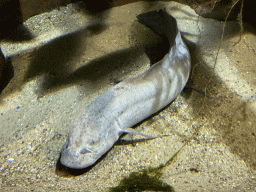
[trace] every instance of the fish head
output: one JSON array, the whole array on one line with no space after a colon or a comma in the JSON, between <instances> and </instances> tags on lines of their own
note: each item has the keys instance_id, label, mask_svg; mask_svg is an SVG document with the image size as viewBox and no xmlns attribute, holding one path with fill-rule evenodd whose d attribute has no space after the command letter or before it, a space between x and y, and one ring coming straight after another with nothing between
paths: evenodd
<instances>
[{"instance_id":1,"label":"fish head","mask_svg":"<svg viewBox=\"0 0 256 192\"><path fill-rule=\"evenodd\" d=\"M91 166L105 154L114 144L118 140L119 136L114 130L115 129L110 129L108 124L99 123L96 128L95 121L92 123L84 123L82 126L75 123L71 128L68 138L63 147L61 152L61 156L60 160L61 164L67 167L75 169L82 169Z\"/></svg>"}]
</instances>

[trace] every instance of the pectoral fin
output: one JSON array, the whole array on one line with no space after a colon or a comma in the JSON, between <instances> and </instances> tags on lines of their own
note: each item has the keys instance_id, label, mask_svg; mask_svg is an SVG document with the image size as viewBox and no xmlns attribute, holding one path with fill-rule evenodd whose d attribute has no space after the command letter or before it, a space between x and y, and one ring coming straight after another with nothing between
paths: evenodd
<instances>
[{"instance_id":1,"label":"pectoral fin","mask_svg":"<svg viewBox=\"0 0 256 192\"><path fill-rule=\"evenodd\" d=\"M140 135L146 137L148 139L153 139L160 138L166 136L172 136L170 135L166 135L154 136L156 137L148 135L147 135L140 132L134 129L130 128L127 128L122 130L123 132L124 133L130 133Z\"/></svg>"}]
</instances>

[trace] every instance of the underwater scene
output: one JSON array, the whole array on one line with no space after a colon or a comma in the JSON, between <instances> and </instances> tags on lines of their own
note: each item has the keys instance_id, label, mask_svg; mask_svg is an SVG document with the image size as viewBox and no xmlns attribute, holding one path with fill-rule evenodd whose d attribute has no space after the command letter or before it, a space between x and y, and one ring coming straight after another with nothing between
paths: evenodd
<instances>
[{"instance_id":1,"label":"underwater scene","mask_svg":"<svg viewBox=\"0 0 256 192\"><path fill-rule=\"evenodd\" d=\"M256 47L255 28L244 22L236 21L220 21L200 16L189 6L175 2L151 1L140 1L97 11L88 8L84 2L76 2L30 17L12 33L1 41L0 46L6 61L13 69L13 76L0 94L0 191L108 191L112 192L153 191L255 191L256 187Z\"/></svg>"}]
</instances>

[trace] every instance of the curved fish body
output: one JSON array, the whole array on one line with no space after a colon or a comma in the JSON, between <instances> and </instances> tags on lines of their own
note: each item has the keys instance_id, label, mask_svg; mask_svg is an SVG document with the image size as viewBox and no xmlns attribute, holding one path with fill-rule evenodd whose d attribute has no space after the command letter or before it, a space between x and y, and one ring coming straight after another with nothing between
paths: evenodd
<instances>
[{"instance_id":1,"label":"curved fish body","mask_svg":"<svg viewBox=\"0 0 256 192\"><path fill-rule=\"evenodd\" d=\"M161 35L167 37L170 43L170 52L166 54L162 60L155 64L143 73L131 78L125 80L114 86L107 91L86 107L84 111L77 117L72 126L67 140L61 152L61 163L70 168L80 169L88 167L92 165L112 147L122 133L136 133L136 131L129 128L153 114L172 102L182 91L188 79L190 70L190 55L187 47L181 38L181 34L177 27L176 20L165 11L160 10L138 15L138 21L149 27L154 31Z\"/></svg>"}]
</instances>

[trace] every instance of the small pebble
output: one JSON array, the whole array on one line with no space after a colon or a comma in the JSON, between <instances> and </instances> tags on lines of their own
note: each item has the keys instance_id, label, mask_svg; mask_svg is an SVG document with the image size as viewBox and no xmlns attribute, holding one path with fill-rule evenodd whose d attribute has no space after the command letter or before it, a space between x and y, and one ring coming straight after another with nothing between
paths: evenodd
<instances>
[{"instance_id":1,"label":"small pebble","mask_svg":"<svg viewBox=\"0 0 256 192\"><path fill-rule=\"evenodd\" d=\"M9 162L13 162L14 160L14 158L10 158L6 160Z\"/></svg>"}]
</instances>

